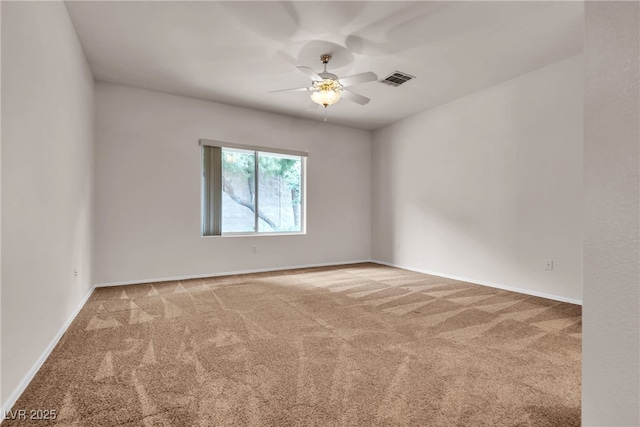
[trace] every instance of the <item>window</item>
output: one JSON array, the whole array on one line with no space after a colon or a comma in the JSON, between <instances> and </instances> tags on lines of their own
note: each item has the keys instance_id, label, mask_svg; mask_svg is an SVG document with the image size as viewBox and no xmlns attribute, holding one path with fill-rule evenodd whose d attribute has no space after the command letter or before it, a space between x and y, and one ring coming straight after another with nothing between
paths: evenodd
<instances>
[{"instance_id":1,"label":"window","mask_svg":"<svg viewBox=\"0 0 640 427\"><path fill-rule=\"evenodd\" d=\"M304 233L304 185L306 153L283 150L276 150L205 140L201 140L203 167L202 196L202 236L211 236L230 234Z\"/></svg>"}]
</instances>

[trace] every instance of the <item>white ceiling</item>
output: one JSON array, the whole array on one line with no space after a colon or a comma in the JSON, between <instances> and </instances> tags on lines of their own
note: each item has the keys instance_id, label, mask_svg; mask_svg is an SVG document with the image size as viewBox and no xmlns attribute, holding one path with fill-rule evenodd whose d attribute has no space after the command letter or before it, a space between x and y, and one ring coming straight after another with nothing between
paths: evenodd
<instances>
[{"instance_id":1,"label":"white ceiling","mask_svg":"<svg viewBox=\"0 0 640 427\"><path fill-rule=\"evenodd\" d=\"M342 77L372 70L381 79L398 69L417 78L397 88L374 82L353 86L353 90L372 99L365 107L343 99L327 109L329 122L372 130L581 52L583 48L583 2L485 2L481 1L457 2L338 1L298 2L155 2L70 1L67 7L96 80L115 83L318 120L325 118L321 107L312 110L307 92L268 93L272 90L308 86L311 81L294 66L305 65L321 71L320 54L334 54L327 70Z\"/></svg>"}]
</instances>

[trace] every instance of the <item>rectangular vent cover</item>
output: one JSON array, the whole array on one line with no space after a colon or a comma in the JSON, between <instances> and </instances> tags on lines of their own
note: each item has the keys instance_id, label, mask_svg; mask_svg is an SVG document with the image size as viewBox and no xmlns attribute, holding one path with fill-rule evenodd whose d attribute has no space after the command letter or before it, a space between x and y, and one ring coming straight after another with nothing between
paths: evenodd
<instances>
[{"instance_id":1,"label":"rectangular vent cover","mask_svg":"<svg viewBox=\"0 0 640 427\"><path fill-rule=\"evenodd\" d=\"M396 87L416 77L399 71L396 71L384 79L379 82L392 86Z\"/></svg>"}]
</instances>

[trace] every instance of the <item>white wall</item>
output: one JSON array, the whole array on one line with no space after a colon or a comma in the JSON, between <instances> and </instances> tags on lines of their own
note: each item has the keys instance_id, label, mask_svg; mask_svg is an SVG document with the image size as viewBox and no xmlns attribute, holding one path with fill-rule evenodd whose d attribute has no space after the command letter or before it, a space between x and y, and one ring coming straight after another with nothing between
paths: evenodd
<instances>
[{"instance_id":1,"label":"white wall","mask_svg":"<svg viewBox=\"0 0 640 427\"><path fill-rule=\"evenodd\" d=\"M586 2L585 56L586 60L585 103L585 137L584 160L585 182L584 272L582 420L584 426L640 426L640 177L640 73L638 60L640 56L640 6L638 2Z\"/></svg>"},{"instance_id":2,"label":"white wall","mask_svg":"<svg viewBox=\"0 0 640 427\"><path fill-rule=\"evenodd\" d=\"M582 199L583 57L578 55L388 126L373 133L372 235L372 259L413 269L570 300L580 301L582 297ZM545 271L545 259L554 259L554 271Z\"/></svg>"},{"instance_id":3,"label":"white wall","mask_svg":"<svg viewBox=\"0 0 640 427\"><path fill-rule=\"evenodd\" d=\"M91 289L92 205L93 162L93 79L63 2L3 2L2 7L2 229L1 260L2 268L1 337L3 410L15 399L34 368ZM74 269L78 269L79 275L74 281Z\"/></svg>"},{"instance_id":4,"label":"white wall","mask_svg":"<svg viewBox=\"0 0 640 427\"><path fill-rule=\"evenodd\" d=\"M129 282L305 265L366 260L370 258L370 175L371 149L369 132L176 96L98 82L96 86L96 221L95 284ZM225 237L200 237L201 151L197 141L201 138L246 144L308 151L307 174L307 234L294 236ZM258 254L252 254L250 247L258 244Z\"/></svg>"},{"instance_id":5,"label":"white wall","mask_svg":"<svg viewBox=\"0 0 640 427\"><path fill-rule=\"evenodd\" d=\"M2 333L1 335L2 327L2 317L0 312L0 409L4 408L3 404L4 402L2 391ZM0 134L0 242L2 241L2 229L1 225L2 209L2 171L1 162L2 156L2 139ZM2 305L1 291L2 289L2 245L0 244L0 309ZM0 45L1 47L2 35L2 26L1 22L2 10L2 2L0 2ZM0 113L0 131L2 128L2 116ZM0 86L0 100L2 100L2 94L1 83ZM0 68L0 81L2 75L1 66ZM1 54L0 52L0 65L1 63Z\"/></svg>"}]
</instances>

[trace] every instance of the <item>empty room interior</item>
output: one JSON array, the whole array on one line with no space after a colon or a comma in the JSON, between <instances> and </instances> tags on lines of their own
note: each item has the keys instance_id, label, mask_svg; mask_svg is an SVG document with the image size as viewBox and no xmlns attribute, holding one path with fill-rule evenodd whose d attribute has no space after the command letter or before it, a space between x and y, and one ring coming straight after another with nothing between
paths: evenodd
<instances>
[{"instance_id":1,"label":"empty room interior","mask_svg":"<svg viewBox=\"0 0 640 427\"><path fill-rule=\"evenodd\" d=\"M347 1L239 2L1 1L0 398L4 425L133 426L297 426L639 426L640 420L640 2L556 1Z\"/></svg>"}]
</instances>

